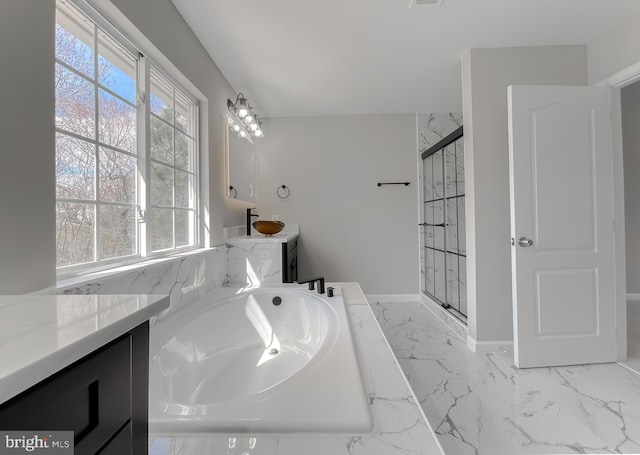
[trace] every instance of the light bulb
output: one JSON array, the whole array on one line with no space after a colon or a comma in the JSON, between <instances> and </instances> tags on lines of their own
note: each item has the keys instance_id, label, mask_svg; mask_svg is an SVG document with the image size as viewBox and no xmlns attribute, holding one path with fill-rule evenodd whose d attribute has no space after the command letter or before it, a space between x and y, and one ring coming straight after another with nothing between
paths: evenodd
<instances>
[{"instance_id":1,"label":"light bulb","mask_svg":"<svg viewBox=\"0 0 640 455\"><path fill-rule=\"evenodd\" d=\"M261 129L257 129L253 134L254 134L254 136L258 137L262 137L263 135L263 133Z\"/></svg>"},{"instance_id":2,"label":"light bulb","mask_svg":"<svg viewBox=\"0 0 640 455\"><path fill-rule=\"evenodd\" d=\"M246 136L246 134L244 130L241 130L238 135L239 135L239 137L245 138Z\"/></svg>"},{"instance_id":3,"label":"light bulb","mask_svg":"<svg viewBox=\"0 0 640 455\"><path fill-rule=\"evenodd\" d=\"M238 116L241 118L243 118L248 114L248 110L245 108L240 108L238 111Z\"/></svg>"},{"instance_id":4,"label":"light bulb","mask_svg":"<svg viewBox=\"0 0 640 455\"><path fill-rule=\"evenodd\" d=\"M241 129L240 125L236 124L234 124L233 127L233 131L237 132L241 130Z\"/></svg>"},{"instance_id":5,"label":"light bulb","mask_svg":"<svg viewBox=\"0 0 640 455\"><path fill-rule=\"evenodd\" d=\"M258 125L254 122L255 123L251 123L250 127L251 131L256 131L258 129Z\"/></svg>"},{"instance_id":6,"label":"light bulb","mask_svg":"<svg viewBox=\"0 0 640 455\"><path fill-rule=\"evenodd\" d=\"M251 114L247 114L244 118L243 120L246 124L250 124L253 120L253 116Z\"/></svg>"}]
</instances>

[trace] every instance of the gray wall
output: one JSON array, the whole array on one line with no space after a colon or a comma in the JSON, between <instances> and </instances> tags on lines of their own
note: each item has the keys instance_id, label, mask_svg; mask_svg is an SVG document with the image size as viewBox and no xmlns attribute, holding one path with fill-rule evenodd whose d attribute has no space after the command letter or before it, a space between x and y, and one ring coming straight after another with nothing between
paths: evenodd
<instances>
[{"instance_id":1,"label":"gray wall","mask_svg":"<svg viewBox=\"0 0 640 455\"><path fill-rule=\"evenodd\" d=\"M511 286L510 237L507 98L507 87L512 84L557 85L583 85L587 83L586 46L546 46L541 47L481 49L472 49L463 56L463 102L467 212L467 248L469 324L469 337L480 343L513 340Z\"/></svg>"},{"instance_id":2,"label":"gray wall","mask_svg":"<svg viewBox=\"0 0 640 455\"><path fill-rule=\"evenodd\" d=\"M638 202L640 194L640 180L638 176L640 172L640 81L622 89L621 94L623 143L624 177L624 185L626 245L626 273L627 293L640 293L640 206Z\"/></svg>"},{"instance_id":3,"label":"gray wall","mask_svg":"<svg viewBox=\"0 0 640 455\"><path fill-rule=\"evenodd\" d=\"M22 0L3 0L0 4L0 54L2 58L0 109L1 163L0 172L0 293L9 294L32 291L55 285L55 204L54 83L54 44L55 2L51 0L26 1ZM206 232L207 244L222 244L222 227L243 223L243 206L224 197L223 121L227 97L236 97L233 90L169 0L114 0L115 4L208 99L208 130L200 131L208 141L208 146L204 151L204 175L212 182L204 200L209 199L207 209L212 215L212 221Z\"/></svg>"},{"instance_id":4,"label":"gray wall","mask_svg":"<svg viewBox=\"0 0 640 455\"><path fill-rule=\"evenodd\" d=\"M3 0L0 4L0 54L2 58L2 69L0 73L0 156L2 160L0 167L0 283L0 292L7 294L19 293L51 285L55 280L55 199L54 110L54 1Z\"/></svg>"},{"instance_id":5,"label":"gray wall","mask_svg":"<svg viewBox=\"0 0 640 455\"><path fill-rule=\"evenodd\" d=\"M264 120L265 137L256 142L259 161L259 188L257 213L268 220L275 213L286 223L300 224L301 236L299 258L301 278L322 275L330 280L359 282L366 294L415 294L419 293L418 206L416 118L414 114L399 115L365 115L299 118L277 118ZM291 195L286 199L279 199L275 191L282 183L290 187ZM410 181L411 185L376 187L379 181L386 182Z\"/></svg>"},{"instance_id":6,"label":"gray wall","mask_svg":"<svg viewBox=\"0 0 640 455\"><path fill-rule=\"evenodd\" d=\"M630 17L627 23L619 23L617 30L613 33L604 34L597 42L592 43L588 43L588 58L589 64L588 73L589 84L595 84L627 68L640 62L640 30L637 17Z\"/></svg>"}]
</instances>

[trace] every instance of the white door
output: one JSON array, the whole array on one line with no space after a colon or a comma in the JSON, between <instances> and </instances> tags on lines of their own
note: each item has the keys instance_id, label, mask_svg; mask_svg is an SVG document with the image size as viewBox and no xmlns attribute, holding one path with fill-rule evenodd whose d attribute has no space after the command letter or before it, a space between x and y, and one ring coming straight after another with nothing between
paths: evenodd
<instances>
[{"instance_id":1,"label":"white door","mask_svg":"<svg viewBox=\"0 0 640 455\"><path fill-rule=\"evenodd\" d=\"M514 314L514 354L516 367L532 367L617 361L615 308L613 142L611 119L612 105L611 91L607 88L555 86L512 86L508 88L509 120L513 304Z\"/></svg>"}]
</instances>

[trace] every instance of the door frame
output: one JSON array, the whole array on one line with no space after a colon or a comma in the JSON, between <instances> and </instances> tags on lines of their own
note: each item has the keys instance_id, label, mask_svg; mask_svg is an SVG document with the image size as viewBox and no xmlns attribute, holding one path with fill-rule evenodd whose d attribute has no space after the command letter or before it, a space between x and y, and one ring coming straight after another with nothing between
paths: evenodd
<instances>
[{"instance_id":1,"label":"door frame","mask_svg":"<svg viewBox=\"0 0 640 455\"><path fill-rule=\"evenodd\" d=\"M627 319L626 308L627 304L626 291L626 262L625 229L624 186L623 157L622 130L622 121L621 110L612 113L613 146L614 196L614 204L615 222L614 226L615 246L616 306L617 341L618 352L617 361L625 361L627 357ZM640 80L640 61L592 85L599 87L609 87L612 91L612 100L621 106L621 89Z\"/></svg>"}]
</instances>

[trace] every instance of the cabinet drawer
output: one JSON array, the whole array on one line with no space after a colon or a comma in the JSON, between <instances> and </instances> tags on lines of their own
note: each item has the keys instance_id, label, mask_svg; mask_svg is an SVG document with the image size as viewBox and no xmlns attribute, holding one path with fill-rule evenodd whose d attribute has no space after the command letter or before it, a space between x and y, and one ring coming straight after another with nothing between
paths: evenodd
<instances>
[{"instance_id":1,"label":"cabinet drawer","mask_svg":"<svg viewBox=\"0 0 640 455\"><path fill-rule=\"evenodd\" d=\"M97 455L133 455L132 448L132 426L130 422L113 437L114 438L107 443Z\"/></svg>"},{"instance_id":2,"label":"cabinet drawer","mask_svg":"<svg viewBox=\"0 0 640 455\"><path fill-rule=\"evenodd\" d=\"M4 430L61 430L74 431L75 447L75 455L96 453L131 417L131 345L129 333L99 350L80 360L0 406L0 427Z\"/></svg>"}]
</instances>

